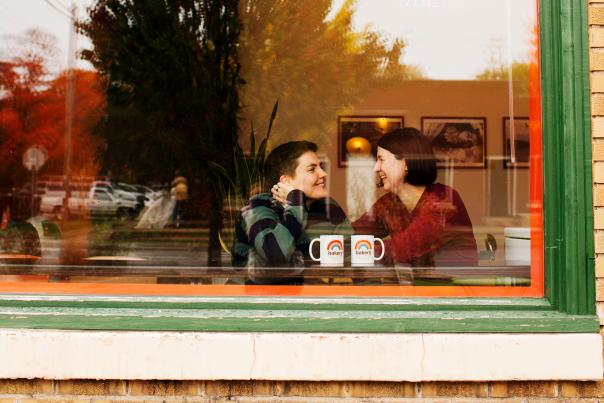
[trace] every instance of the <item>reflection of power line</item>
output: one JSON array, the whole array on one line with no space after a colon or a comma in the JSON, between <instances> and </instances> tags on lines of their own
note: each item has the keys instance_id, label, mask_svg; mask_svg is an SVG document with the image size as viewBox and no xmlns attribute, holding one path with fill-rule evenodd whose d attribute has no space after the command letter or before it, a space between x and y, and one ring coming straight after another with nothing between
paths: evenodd
<instances>
[{"instance_id":1,"label":"reflection of power line","mask_svg":"<svg viewBox=\"0 0 604 403\"><path fill-rule=\"evenodd\" d=\"M60 8L54 3L49 0L45 0L46 3L52 7L52 8L65 17L71 20L72 18L71 16Z\"/></svg>"},{"instance_id":2,"label":"reflection of power line","mask_svg":"<svg viewBox=\"0 0 604 403\"><path fill-rule=\"evenodd\" d=\"M60 6L65 12L70 13L70 11L69 7L64 4L61 0L52 0L54 1L56 5Z\"/></svg>"}]
</instances>

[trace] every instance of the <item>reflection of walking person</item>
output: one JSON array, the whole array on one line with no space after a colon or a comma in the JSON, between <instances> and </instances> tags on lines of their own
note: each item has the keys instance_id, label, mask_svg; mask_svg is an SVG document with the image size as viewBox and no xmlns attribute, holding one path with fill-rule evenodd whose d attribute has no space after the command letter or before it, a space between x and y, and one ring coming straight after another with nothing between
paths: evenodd
<instances>
[{"instance_id":1,"label":"reflection of walking person","mask_svg":"<svg viewBox=\"0 0 604 403\"><path fill-rule=\"evenodd\" d=\"M175 203L172 218L173 224L177 227L179 227L182 219L183 218L184 206L188 198L188 189L187 182L186 178L180 175L179 171L176 171L174 179L171 184L171 195L175 198Z\"/></svg>"},{"instance_id":2,"label":"reflection of walking person","mask_svg":"<svg viewBox=\"0 0 604 403\"><path fill-rule=\"evenodd\" d=\"M170 223L173 215L175 204L174 196L172 198L166 189L163 189L160 196L155 200L151 202L149 206L145 208L135 228L163 228Z\"/></svg>"}]
</instances>

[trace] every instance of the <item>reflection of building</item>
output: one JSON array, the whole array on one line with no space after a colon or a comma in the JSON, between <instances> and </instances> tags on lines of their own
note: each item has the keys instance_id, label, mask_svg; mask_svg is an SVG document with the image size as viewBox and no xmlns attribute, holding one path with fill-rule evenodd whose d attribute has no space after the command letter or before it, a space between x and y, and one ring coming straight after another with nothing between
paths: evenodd
<instances>
[{"instance_id":1,"label":"reflection of building","mask_svg":"<svg viewBox=\"0 0 604 403\"><path fill-rule=\"evenodd\" d=\"M405 126L422 128L422 118L441 117L463 118L482 130L480 141L464 133L454 137L452 141L465 142L473 145L484 141L485 158L489 159L498 158L500 166L490 168L499 171L502 178L512 178L504 169L503 159L505 154L504 146L503 117L510 117L509 104L509 88L506 81L453 81L421 80L403 82L396 87L383 90L377 90L358 103L348 115L361 117L386 115L403 117ZM465 203L473 223L478 224L485 222L490 211L511 211L511 203L515 205L516 214L521 215L528 213L529 187L529 169L515 170L513 183L508 184L506 179L505 187L488 194L486 178L493 175L492 170L488 170L484 161L480 161L477 168L439 168L439 181L443 183L454 181L454 187L459 192ZM332 191L336 199L344 201L351 192L347 188L347 168L337 167L332 170ZM513 100L517 116L528 116L528 97L515 97ZM330 158L337 159L336 151L332 147L329 151ZM445 129L445 124L434 124L435 129ZM510 217L511 221L518 225L517 218ZM511 194L515 194L513 202L509 200ZM464 102L458 102L462 94ZM333 132L337 133L337 127L333 127ZM334 124L338 120L334 117ZM485 205L485 198L489 200Z\"/></svg>"}]
</instances>

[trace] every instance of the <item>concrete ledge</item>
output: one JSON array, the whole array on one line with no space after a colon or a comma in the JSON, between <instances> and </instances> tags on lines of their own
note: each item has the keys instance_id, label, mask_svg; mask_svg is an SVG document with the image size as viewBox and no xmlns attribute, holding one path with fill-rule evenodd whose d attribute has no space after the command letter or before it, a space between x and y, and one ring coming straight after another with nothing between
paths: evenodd
<instances>
[{"instance_id":1,"label":"concrete ledge","mask_svg":"<svg viewBox=\"0 0 604 403\"><path fill-rule=\"evenodd\" d=\"M244 380L248 379L283 380L380 380L385 381L480 380L589 380L602 379L602 342L599 334L343 334L291 333L229 333L27 330L2 329L0 336L0 378L91 379L132 379L217 380L221 379Z\"/></svg>"}]
</instances>

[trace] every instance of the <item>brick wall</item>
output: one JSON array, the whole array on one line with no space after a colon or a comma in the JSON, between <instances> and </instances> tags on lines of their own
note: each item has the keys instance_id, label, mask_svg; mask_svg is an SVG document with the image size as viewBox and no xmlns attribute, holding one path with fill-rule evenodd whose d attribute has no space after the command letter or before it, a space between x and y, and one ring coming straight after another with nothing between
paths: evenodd
<instances>
[{"instance_id":1,"label":"brick wall","mask_svg":"<svg viewBox=\"0 0 604 403\"><path fill-rule=\"evenodd\" d=\"M0 380L0 403L16 402L150 402L173 401L202 402L221 402L234 401L241 402L323 402L343 400L361 400L365 402L400 401L419 401L440 403L501 402L515 403L530 402L561 402L566 401L589 402L604 402L599 396L604 396L604 384L597 382L533 382L457 383L436 382L420 383L352 382L292 382L246 381L229 382L221 381L204 382L188 381L96 381L88 380L66 381L34 380Z\"/></svg>"},{"instance_id":2,"label":"brick wall","mask_svg":"<svg viewBox=\"0 0 604 403\"><path fill-rule=\"evenodd\" d=\"M601 325L604 324L604 0L591 0L589 4L590 77L591 91L592 131L593 174L594 186L594 221L596 264L596 290L597 308ZM604 397L604 389L600 395ZM604 330L600 332L604 336ZM604 387L600 382L600 388Z\"/></svg>"},{"instance_id":3,"label":"brick wall","mask_svg":"<svg viewBox=\"0 0 604 403\"><path fill-rule=\"evenodd\" d=\"M596 292L597 308L600 319L600 324L604 326L604 0L589 0L589 20L590 70L591 109L592 117L592 146L594 193L594 220L596 267ZM598 397L604 397L604 382L585 384L577 383L577 389L578 395L588 397L583 390L584 387L594 388ZM601 326L601 333L604 338L604 328Z\"/></svg>"},{"instance_id":4,"label":"brick wall","mask_svg":"<svg viewBox=\"0 0 604 403\"><path fill-rule=\"evenodd\" d=\"M590 70L592 121L592 132L593 136L592 149L593 153L594 205L594 218L595 240L598 312L602 324L604 317L604 0L591 0L589 9L590 51Z\"/></svg>"}]
</instances>

